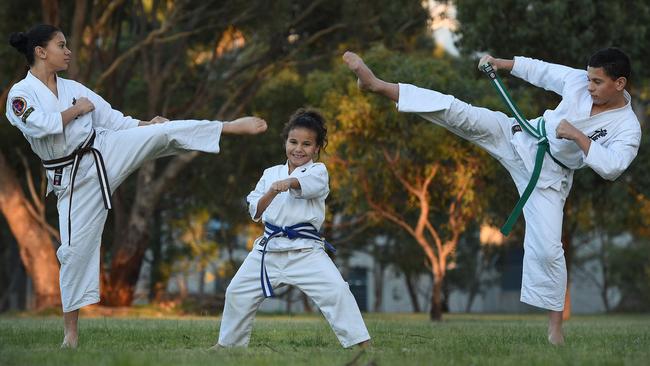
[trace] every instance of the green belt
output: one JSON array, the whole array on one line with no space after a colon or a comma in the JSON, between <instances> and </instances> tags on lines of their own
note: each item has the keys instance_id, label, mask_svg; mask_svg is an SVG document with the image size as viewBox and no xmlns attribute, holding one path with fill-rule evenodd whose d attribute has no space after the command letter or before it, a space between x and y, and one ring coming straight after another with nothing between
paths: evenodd
<instances>
[{"instance_id":1,"label":"green belt","mask_svg":"<svg viewBox=\"0 0 650 366\"><path fill-rule=\"evenodd\" d=\"M538 117L536 127L526 120L504 87L491 64L488 63L481 66L482 70L491 80L493 85L508 107L523 130L537 140L538 148L536 154L534 167L531 178L517 203L505 223L500 230L503 235L508 236L521 213L525 204L532 193L539 179L545 154L548 153L551 158L559 165L568 169L565 165L553 157L550 151L550 146L547 137L545 126L545 121L543 117Z\"/></svg>"}]
</instances>

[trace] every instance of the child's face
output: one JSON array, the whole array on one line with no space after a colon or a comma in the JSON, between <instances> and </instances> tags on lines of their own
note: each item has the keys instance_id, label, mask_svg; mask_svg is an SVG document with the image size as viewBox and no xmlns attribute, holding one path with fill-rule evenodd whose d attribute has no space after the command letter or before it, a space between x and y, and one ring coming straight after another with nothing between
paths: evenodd
<instances>
[{"instance_id":1,"label":"child's face","mask_svg":"<svg viewBox=\"0 0 650 366\"><path fill-rule=\"evenodd\" d=\"M316 142L317 136L316 132L310 129L300 127L296 127L289 131L285 146L286 155L291 169L292 168L299 167L309 162L319 152L319 147Z\"/></svg>"}]
</instances>

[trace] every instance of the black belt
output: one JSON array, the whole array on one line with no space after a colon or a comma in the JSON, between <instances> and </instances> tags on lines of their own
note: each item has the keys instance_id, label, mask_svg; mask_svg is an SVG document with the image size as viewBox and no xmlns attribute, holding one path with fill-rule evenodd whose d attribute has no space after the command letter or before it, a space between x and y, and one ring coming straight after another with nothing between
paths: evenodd
<instances>
[{"instance_id":1,"label":"black belt","mask_svg":"<svg viewBox=\"0 0 650 366\"><path fill-rule=\"evenodd\" d=\"M94 129L86 140L71 154L65 157L49 160L43 160L42 163L45 169L50 170L61 169L72 164L72 168L70 182L71 183L68 213L68 245L71 245L71 218L72 200L75 180L81 159L86 153L92 153L94 158L96 168L105 209L110 210L112 207L111 194L105 165L100 151L93 147L94 140L96 135Z\"/></svg>"}]
</instances>

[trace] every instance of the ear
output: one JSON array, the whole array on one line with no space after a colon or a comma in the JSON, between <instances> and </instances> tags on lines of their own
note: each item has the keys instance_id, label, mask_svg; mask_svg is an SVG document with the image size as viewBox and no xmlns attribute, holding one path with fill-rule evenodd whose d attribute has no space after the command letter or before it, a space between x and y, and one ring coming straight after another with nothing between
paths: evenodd
<instances>
[{"instance_id":1,"label":"ear","mask_svg":"<svg viewBox=\"0 0 650 366\"><path fill-rule=\"evenodd\" d=\"M34 54L36 58L37 57L41 59L45 59L47 56L47 52L44 48L40 46L36 46L34 50Z\"/></svg>"},{"instance_id":2,"label":"ear","mask_svg":"<svg viewBox=\"0 0 650 366\"><path fill-rule=\"evenodd\" d=\"M615 80L616 89L619 91L620 91L624 90L627 83L627 78L625 77L619 77L619 78Z\"/></svg>"}]
</instances>

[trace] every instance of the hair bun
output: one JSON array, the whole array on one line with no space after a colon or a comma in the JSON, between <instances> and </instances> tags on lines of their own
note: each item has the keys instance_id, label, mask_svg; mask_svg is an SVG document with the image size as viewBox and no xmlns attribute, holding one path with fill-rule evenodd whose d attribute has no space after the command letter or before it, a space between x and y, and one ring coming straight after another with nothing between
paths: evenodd
<instances>
[{"instance_id":1,"label":"hair bun","mask_svg":"<svg viewBox=\"0 0 650 366\"><path fill-rule=\"evenodd\" d=\"M9 42L12 46L22 53L26 53L28 42L29 40L27 36L24 32L15 32L10 34Z\"/></svg>"}]
</instances>

